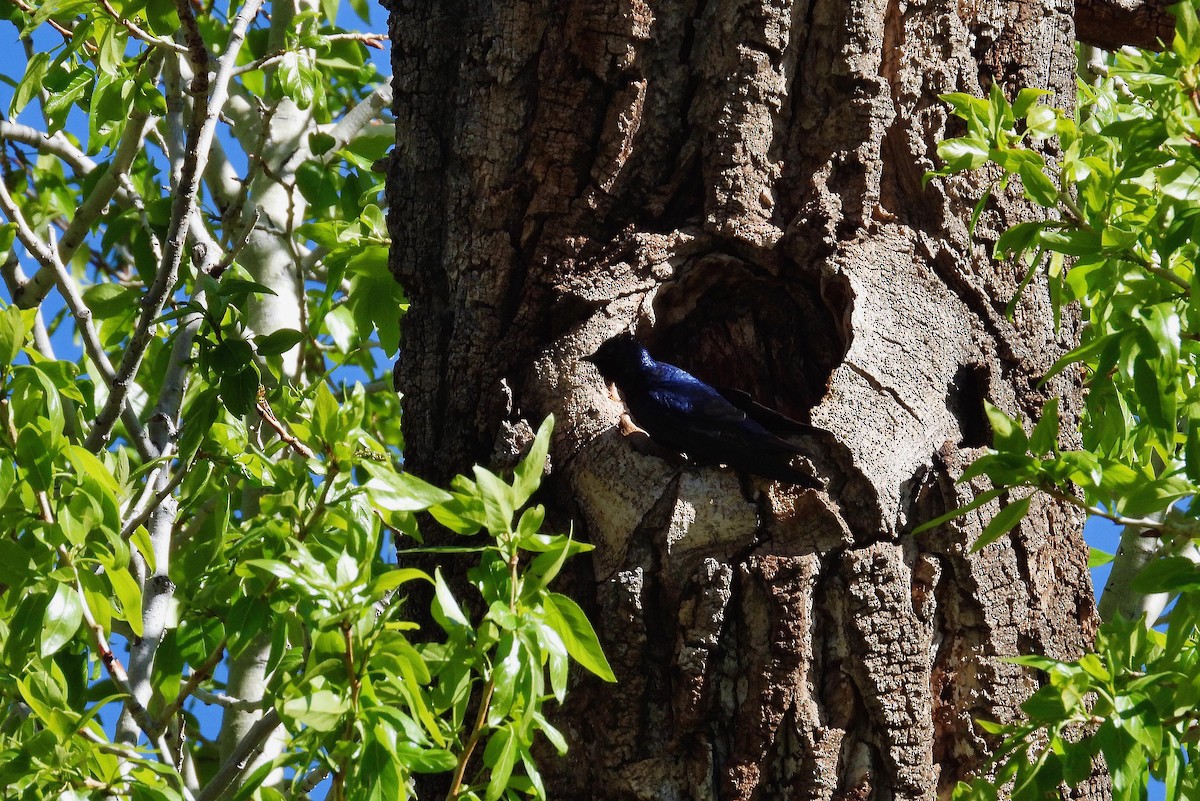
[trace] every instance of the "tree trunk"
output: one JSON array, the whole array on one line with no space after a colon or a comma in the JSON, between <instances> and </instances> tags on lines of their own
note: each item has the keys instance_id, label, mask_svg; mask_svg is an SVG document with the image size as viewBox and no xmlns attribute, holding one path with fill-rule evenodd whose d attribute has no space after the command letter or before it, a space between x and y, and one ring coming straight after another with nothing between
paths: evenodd
<instances>
[{"instance_id":1,"label":"tree trunk","mask_svg":"<svg viewBox=\"0 0 1200 801\"><path fill-rule=\"evenodd\" d=\"M990 244L1004 227L1030 215L1011 195L988 202L971 239L967 222L985 184L961 179L921 186L939 138L956 133L938 94L1046 86L1059 106L1074 103L1073 6L1060 0L948 2L729 0L689 4L649 0L392 0L398 140L390 189L395 271L411 297L397 378L405 394L405 461L414 472L440 482L476 461L504 465L546 413L558 418L546 501L551 519L595 543L591 572L566 589L587 606L620 680L616 686L582 683L557 719L572 741L568 759L545 761L553 799L932 799L981 766L991 741L974 719L1011 719L1038 679L1001 659L1021 652L1076 657L1093 637L1096 619L1079 513L1040 499L1013 533L975 555L968 549L1001 504L919 536L914 526L970 499L982 486L953 483L989 439L983 400L1033 419L1050 393L1062 396L1065 432L1078 422L1081 392L1074 376L1038 381L1077 336L1077 320L1067 314L1057 330L1044 286L1035 281L1006 319L1023 267L989 260ZM632 448L614 426L621 410L584 356L613 334L632 328L657 356L828 432L796 439L827 488L811 492L714 468L688 470ZM1100 777L1077 797L1107 797Z\"/></svg>"}]
</instances>

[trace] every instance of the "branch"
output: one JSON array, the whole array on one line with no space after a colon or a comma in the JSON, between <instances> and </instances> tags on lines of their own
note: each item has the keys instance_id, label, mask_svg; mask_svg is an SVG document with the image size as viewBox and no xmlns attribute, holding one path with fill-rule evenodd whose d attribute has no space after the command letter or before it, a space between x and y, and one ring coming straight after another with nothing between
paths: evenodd
<instances>
[{"instance_id":1,"label":"branch","mask_svg":"<svg viewBox=\"0 0 1200 801\"><path fill-rule=\"evenodd\" d=\"M265 388L260 385L258 389L256 407L258 414L270 427L274 429L281 439L300 455L308 459L316 458L314 452L287 430L273 413L266 398Z\"/></svg>"},{"instance_id":2,"label":"branch","mask_svg":"<svg viewBox=\"0 0 1200 801\"><path fill-rule=\"evenodd\" d=\"M184 479L191 465L185 466L181 465L167 483L155 491L151 501L137 507L136 513L123 525L121 535L124 540L128 541L137 528L149 520L153 513Z\"/></svg>"},{"instance_id":3,"label":"branch","mask_svg":"<svg viewBox=\"0 0 1200 801\"><path fill-rule=\"evenodd\" d=\"M142 29L132 20L122 17L112 6L108 0L99 0L100 5L109 15L126 29L130 35L154 47L186 54L187 48L169 39L158 37Z\"/></svg>"},{"instance_id":4,"label":"branch","mask_svg":"<svg viewBox=\"0 0 1200 801\"><path fill-rule=\"evenodd\" d=\"M1170 4L1167 0L1076 0L1075 5L1076 38L1081 42L1108 50L1116 50L1127 45L1156 50L1160 48L1159 42L1171 43L1174 33L1174 18L1167 10Z\"/></svg>"},{"instance_id":5,"label":"branch","mask_svg":"<svg viewBox=\"0 0 1200 801\"><path fill-rule=\"evenodd\" d=\"M142 111L135 106L130 113L130 118L107 170L97 181L90 194L85 198L64 234L59 245L59 259L67 264L87 237L117 191L137 155L142 152L143 138L150 119L148 112ZM150 56L143 68L155 75L161 65L164 54L159 50Z\"/></svg>"},{"instance_id":6,"label":"branch","mask_svg":"<svg viewBox=\"0 0 1200 801\"><path fill-rule=\"evenodd\" d=\"M69 29L52 19L47 19L48 24L63 37L64 41L68 44L73 38L73 31ZM13 0L13 4L22 11L32 16L38 10L22 0Z\"/></svg>"},{"instance_id":7,"label":"branch","mask_svg":"<svg viewBox=\"0 0 1200 801\"><path fill-rule=\"evenodd\" d=\"M265 700L257 701L249 701L206 690L196 685L192 690L192 695L202 702L208 705L217 705L226 708L247 711L254 711L263 709L265 705Z\"/></svg>"},{"instance_id":8,"label":"branch","mask_svg":"<svg viewBox=\"0 0 1200 801\"><path fill-rule=\"evenodd\" d=\"M115 392L114 368L100 343L99 335L91 321L91 312L84 302L75 283L52 244L43 242L31 229L13 200L4 182L0 180L0 208L17 229L17 236L26 248L42 266L39 275L46 271L55 280L74 319L88 356L96 367L104 384L109 387L109 399L111 403ZM150 460L157 456L143 430L134 410L124 402L123 396L119 405L114 407L114 421L119 414L126 426L130 439L143 459ZM37 280L36 276L23 284L27 288Z\"/></svg>"},{"instance_id":9,"label":"branch","mask_svg":"<svg viewBox=\"0 0 1200 801\"><path fill-rule=\"evenodd\" d=\"M224 792L245 770L253 761L260 751L264 742L275 730L281 722L280 717L276 709L272 707L265 715L252 726L237 744L230 755L200 794L196 797L196 801L216 801Z\"/></svg>"},{"instance_id":10,"label":"branch","mask_svg":"<svg viewBox=\"0 0 1200 801\"><path fill-rule=\"evenodd\" d=\"M291 796L294 799L305 797L309 793L329 775L331 769L327 766L321 766L310 771L304 778Z\"/></svg>"},{"instance_id":11,"label":"branch","mask_svg":"<svg viewBox=\"0 0 1200 801\"><path fill-rule=\"evenodd\" d=\"M84 589L78 575L78 570L66 548L60 548L59 552L67 566L73 571L75 579L75 587L80 599L83 619L92 635L93 642L108 673L114 684L126 697L126 709L146 732L152 731L153 721L146 709L131 692L128 676L123 666L110 647L105 636L103 627L97 622L89 607ZM165 738L160 735L154 738L160 760L169 765L175 765L175 756Z\"/></svg>"},{"instance_id":12,"label":"branch","mask_svg":"<svg viewBox=\"0 0 1200 801\"><path fill-rule=\"evenodd\" d=\"M1152 517L1140 518L1129 518L1109 511L1099 506L1089 505L1083 500L1072 494L1064 492L1053 486L1041 486L1037 487L1056 499L1070 504L1085 511L1090 515L1099 517L1129 528L1135 528L1143 530L1150 530L1161 533L1168 526L1162 521Z\"/></svg>"},{"instance_id":13,"label":"branch","mask_svg":"<svg viewBox=\"0 0 1200 801\"><path fill-rule=\"evenodd\" d=\"M184 162L172 211L164 257L150 290L143 299L143 308L115 379L110 397L98 417L85 445L94 451L101 449L108 440L116 416L140 367L151 337L151 329L176 281L189 228L189 221L197 204L200 179L207 161L221 109L227 97L232 68L243 43L249 23L257 14L264 0L249 0L240 10L234 21L209 94L207 54L188 0L177 0L176 5L185 33L195 72L192 82L193 111L188 130L188 157Z\"/></svg>"},{"instance_id":14,"label":"branch","mask_svg":"<svg viewBox=\"0 0 1200 801\"><path fill-rule=\"evenodd\" d=\"M60 131L50 136L39 130L29 126L0 119L0 139L24 144L35 148L41 153L56 156L71 166L77 175L87 175L97 168L97 164L80 150Z\"/></svg>"},{"instance_id":15,"label":"branch","mask_svg":"<svg viewBox=\"0 0 1200 801\"><path fill-rule=\"evenodd\" d=\"M335 139L334 144L321 157L321 163L326 164L331 162L335 153L349 142L373 120L377 119L381 111L393 103L393 92L391 82L386 81L375 88L373 92L361 101L340 120L329 133Z\"/></svg>"},{"instance_id":16,"label":"branch","mask_svg":"<svg viewBox=\"0 0 1200 801\"><path fill-rule=\"evenodd\" d=\"M388 41L389 36L385 34L362 32L345 32L343 33L330 34L320 37L328 41L343 41L347 40L360 41L363 45L376 49L384 49L383 42ZM263 69L276 63L289 53L294 51L283 49L273 51L236 68L233 74L240 75Z\"/></svg>"},{"instance_id":17,"label":"branch","mask_svg":"<svg viewBox=\"0 0 1200 801\"><path fill-rule=\"evenodd\" d=\"M39 153L54 155L69 165L80 179L90 174L100 166L80 150L59 131L49 137L39 130L25 125L0 120L0 139L22 143L36 148ZM143 199L131 182L126 171L118 175L118 187L113 196L117 201L138 211L142 226L148 236L155 260L161 262L161 247L153 228L150 224Z\"/></svg>"},{"instance_id":18,"label":"branch","mask_svg":"<svg viewBox=\"0 0 1200 801\"><path fill-rule=\"evenodd\" d=\"M172 703L163 711L158 722L153 729L155 733L165 731L169 722L182 708L187 699L195 692L201 682L211 677L213 672L223 657L227 638L223 638L202 665L194 669Z\"/></svg>"}]
</instances>

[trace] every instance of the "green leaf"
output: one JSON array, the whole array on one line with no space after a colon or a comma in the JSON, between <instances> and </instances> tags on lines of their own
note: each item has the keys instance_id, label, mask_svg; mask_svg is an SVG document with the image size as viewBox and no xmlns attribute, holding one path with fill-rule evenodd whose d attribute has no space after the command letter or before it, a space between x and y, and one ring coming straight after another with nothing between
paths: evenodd
<instances>
[{"instance_id":1,"label":"green leaf","mask_svg":"<svg viewBox=\"0 0 1200 801\"><path fill-rule=\"evenodd\" d=\"M1089 547L1088 568L1096 568L1113 561L1115 555L1093 547Z\"/></svg>"},{"instance_id":2,"label":"green leaf","mask_svg":"<svg viewBox=\"0 0 1200 801\"><path fill-rule=\"evenodd\" d=\"M8 306L0 315L0 373L13 363L23 345L28 329L20 309L14 306Z\"/></svg>"},{"instance_id":3,"label":"green leaf","mask_svg":"<svg viewBox=\"0 0 1200 801\"><path fill-rule=\"evenodd\" d=\"M260 356L271 356L283 354L290 350L304 339L304 334L297 330L284 328L265 335L259 335L254 338L255 348Z\"/></svg>"},{"instance_id":4,"label":"green leaf","mask_svg":"<svg viewBox=\"0 0 1200 801\"><path fill-rule=\"evenodd\" d=\"M1027 197L1046 208L1055 208L1058 203L1058 188L1050 178L1040 169L1028 164L1021 164L1019 172Z\"/></svg>"},{"instance_id":5,"label":"green leaf","mask_svg":"<svg viewBox=\"0 0 1200 801\"><path fill-rule=\"evenodd\" d=\"M1192 3L1184 1L1170 7L1175 16L1175 33L1172 45L1172 49L1181 56L1185 64L1195 63L1200 54L1200 25L1197 21L1197 13Z\"/></svg>"},{"instance_id":6,"label":"green leaf","mask_svg":"<svg viewBox=\"0 0 1200 801\"><path fill-rule=\"evenodd\" d=\"M48 450L42 432L31 425L20 428L16 445L17 459L21 475L35 491L46 491L51 488L53 481L53 461L54 453Z\"/></svg>"},{"instance_id":7,"label":"green leaf","mask_svg":"<svg viewBox=\"0 0 1200 801\"><path fill-rule=\"evenodd\" d=\"M1200 589L1200 568L1188 558L1179 556L1168 556L1155 559L1145 566L1132 581L1132 588L1136 591L1142 593L1174 592Z\"/></svg>"},{"instance_id":8,"label":"green leaf","mask_svg":"<svg viewBox=\"0 0 1200 801\"><path fill-rule=\"evenodd\" d=\"M324 732L332 731L337 727L343 716L349 709L349 699L329 690L319 689L302 696L289 699L284 702L279 713L289 719L308 726L317 731Z\"/></svg>"},{"instance_id":9,"label":"green leaf","mask_svg":"<svg viewBox=\"0 0 1200 801\"><path fill-rule=\"evenodd\" d=\"M142 594L141 589L126 567L105 569L114 593L121 604L123 612L122 617L130 626L135 636L141 637L143 633L142 600Z\"/></svg>"},{"instance_id":10,"label":"green leaf","mask_svg":"<svg viewBox=\"0 0 1200 801\"><path fill-rule=\"evenodd\" d=\"M1157 170L1162 193L1168 197L1190 203L1200 202L1200 171L1195 167L1185 162L1176 162L1167 165Z\"/></svg>"},{"instance_id":11,"label":"green leaf","mask_svg":"<svg viewBox=\"0 0 1200 801\"><path fill-rule=\"evenodd\" d=\"M40 50L33 53L26 66L25 72L17 86L10 104L9 113L14 120L43 87L45 77L50 61L50 53Z\"/></svg>"},{"instance_id":12,"label":"green leaf","mask_svg":"<svg viewBox=\"0 0 1200 801\"><path fill-rule=\"evenodd\" d=\"M503 795L508 785L517 757L517 742L512 730L508 725L497 730L490 738L484 752L483 763L489 770L490 775L485 797L486 801L496 801Z\"/></svg>"},{"instance_id":13,"label":"green leaf","mask_svg":"<svg viewBox=\"0 0 1200 801\"><path fill-rule=\"evenodd\" d=\"M986 414L993 433L993 444L997 451L1025 454L1029 447L1029 442L1020 423L985 399L984 404Z\"/></svg>"},{"instance_id":14,"label":"green leaf","mask_svg":"<svg viewBox=\"0 0 1200 801\"><path fill-rule=\"evenodd\" d=\"M452 496L447 492L408 473L397 472L389 466L363 461L362 467L372 477L364 484L368 500L373 507L392 512L404 512L423 511L438 504L442 504L452 500Z\"/></svg>"},{"instance_id":15,"label":"green leaf","mask_svg":"<svg viewBox=\"0 0 1200 801\"><path fill-rule=\"evenodd\" d=\"M554 415L548 415L540 425L530 450L514 470L513 493L513 501L515 509L523 507L539 486L544 471L554 425Z\"/></svg>"},{"instance_id":16,"label":"green leaf","mask_svg":"<svg viewBox=\"0 0 1200 801\"><path fill-rule=\"evenodd\" d=\"M59 583L51 597L45 612L42 627L40 653L44 658L57 652L73 638L82 621L82 605L80 597L74 587L64 583Z\"/></svg>"},{"instance_id":17,"label":"green leaf","mask_svg":"<svg viewBox=\"0 0 1200 801\"><path fill-rule=\"evenodd\" d=\"M425 571L414 568L398 568L388 571L374 579L370 586L370 595L378 597L410 581L417 580L422 580L434 583L433 579Z\"/></svg>"},{"instance_id":18,"label":"green leaf","mask_svg":"<svg viewBox=\"0 0 1200 801\"><path fill-rule=\"evenodd\" d=\"M438 568L434 575L435 595L432 607L432 614L436 622L449 633L456 627L467 629L471 628L468 621L443 578Z\"/></svg>"},{"instance_id":19,"label":"green leaf","mask_svg":"<svg viewBox=\"0 0 1200 801\"><path fill-rule=\"evenodd\" d=\"M486 527L495 535L511 533L515 506L513 489L494 474L477 464L473 469L484 510Z\"/></svg>"},{"instance_id":20,"label":"green leaf","mask_svg":"<svg viewBox=\"0 0 1200 801\"><path fill-rule=\"evenodd\" d=\"M1014 528L1024 517L1028 510L1031 498L1026 497L1009 503L989 522L980 536L972 546L971 552L978 552Z\"/></svg>"},{"instance_id":21,"label":"green leaf","mask_svg":"<svg viewBox=\"0 0 1200 801\"><path fill-rule=\"evenodd\" d=\"M616 678L604 655L595 632L580 607L571 599L563 595L555 593L547 593L543 598L543 605L548 623L561 638L571 656L586 669L605 681L615 682Z\"/></svg>"},{"instance_id":22,"label":"green leaf","mask_svg":"<svg viewBox=\"0 0 1200 801\"><path fill-rule=\"evenodd\" d=\"M945 164L946 168L952 171L959 171L978 168L987 163L989 156L989 148L983 140L970 137L964 137L941 141L937 147L937 153Z\"/></svg>"},{"instance_id":23,"label":"green leaf","mask_svg":"<svg viewBox=\"0 0 1200 801\"><path fill-rule=\"evenodd\" d=\"M1048 96L1052 94L1051 90L1036 88L1022 88L1018 93L1012 105L1012 109L1014 117L1019 118L1025 118L1035 106L1035 105L1040 98Z\"/></svg>"},{"instance_id":24,"label":"green leaf","mask_svg":"<svg viewBox=\"0 0 1200 801\"><path fill-rule=\"evenodd\" d=\"M1005 491L1005 487L997 487L982 493L971 500L968 504L954 509L940 516L919 525L911 533L915 535L942 525L947 522L962 516L996 498Z\"/></svg>"},{"instance_id":25,"label":"green leaf","mask_svg":"<svg viewBox=\"0 0 1200 801\"><path fill-rule=\"evenodd\" d=\"M1029 438L1029 449L1033 454L1041 455L1051 452L1057 448L1059 432L1059 397L1052 397L1044 404L1041 417Z\"/></svg>"}]
</instances>

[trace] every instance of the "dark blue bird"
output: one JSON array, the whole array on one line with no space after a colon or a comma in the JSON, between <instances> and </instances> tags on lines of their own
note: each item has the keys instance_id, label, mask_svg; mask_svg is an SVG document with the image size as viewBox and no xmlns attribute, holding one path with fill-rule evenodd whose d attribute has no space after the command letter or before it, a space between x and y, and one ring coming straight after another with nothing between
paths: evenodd
<instances>
[{"instance_id":1,"label":"dark blue bird","mask_svg":"<svg viewBox=\"0 0 1200 801\"><path fill-rule=\"evenodd\" d=\"M747 393L736 391L719 391L678 367L655 360L634 336L623 332L603 343L596 353L583 359L595 365L606 380L616 384L634 422L648 433L653 440L704 464L720 463L744 472L809 488L821 488L821 484L808 473L791 465L791 459L801 451L774 433L767 426L780 433L804 433L816 430L754 402Z\"/></svg>"}]
</instances>

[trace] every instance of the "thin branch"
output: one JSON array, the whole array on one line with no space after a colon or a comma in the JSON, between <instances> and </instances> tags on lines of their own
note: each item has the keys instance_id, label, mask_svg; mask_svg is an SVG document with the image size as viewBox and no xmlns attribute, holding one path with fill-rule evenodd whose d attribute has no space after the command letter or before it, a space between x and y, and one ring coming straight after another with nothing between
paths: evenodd
<instances>
[{"instance_id":1,"label":"thin branch","mask_svg":"<svg viewBox=\"0 0 1200 801\"><path fill-rule=\"evenodd\" d=\"M244 711L255 711L264 709L267 702L263 700L257 701L249 701L206 690L198 686L192 689L192 695L198 700L207 705L217 705L226 708Z\"/></svg>"},{"instance_id":2,"label":"thin branch","mask_svg":"<svg viewBox=\"0 0 1200 801\"><path fill-rule=\"evenodd\" d=\"M1090 515L1103 518L1119 525L1156 532L1155 536L1169 527L1163 521L1152 518L1129 518L1109 511L1100 506L1092 505L1072 494L1064 492L1052 486L1042 486L1038 488L1058 500L1065 502L1085 511Z\"/></svg>"},{"instance_id":3,"label":"thin branch","mask_svg":"<svg viewBox=\"0 0 1200 801\"><path fill-rule=\"evenodd\" d=\"M52 19L48 19L47 23L62 36L65 41L69 43L73 37L73 31ZM32 16L37 10L22 0L13 0L13 4L22 11Z\"/></svg>"},{"instance_id":4,"label":"thin branch","mask_svg":"<svg viewBox=\"0 0 1200 801\"><path fill-rule=\"evenodd\" d=\"M80 599L83 619L92 635L93 642L108 673L114 684L126 697L126 708L145 732L152 731L153 720L146 709L134 696L130 688L128 676L122 664L110 647L102 627L96 620L90 609L77 569L68 551L64 548L60 548L59 552L66 566L75 573L75 587ZM161 735L152 739L158 749L159 759L169 765L175 765L175 755L166 740Z\"/></svg>"},{"instance_id":5,"label":"thin branch","mask_svg":"<svg viewBox=\"0 0 1200 801\"><path fill-rule=\"evenodd\" d=\"M260 385L257 392L256 410L260 416L270 427L274 429L280 438L299 454L308 459L315 459L315 453L306 445L287 430L274 414L266 398L265 388Z\"/></svg>"},{"instance_id":6,"label":"thin branch","mask_svg":"<svg viewBox=\"0 0 1200 801\"><path fill-rule=\"evenodd\" d=\"M187 699L195 693L201 683L211 677L216 667L220 662L224 655L227 638L223 638L202 665L194 668L186 683L182 687L173 701L161 714L158 722L154 727L153 732L165 731L168 723L182 708Z\"/></svg>"},{"instance_id":7,"label":"thin branch","mask_svg":"<svg viewBox=\"0 0 1200 801\"><path fill-rule=\"evenodd\" d=\"M208 272L214 278L219 278L229 266L233 264L239 254L246 246L260 219L260 210L255 208L250 224L245 226L237 241L235 241L221 261Z\"/></svg>"},{"instance_id":8,"label":"thin branch","mask_svg":"<svg viewBox=\"0 0 1200 801\"><path fill-rule=\"evenodd\" d=\"M107 441L116 416L140 367L151 337L151 328L176 281L189 228L189 221L198 201L198 189L221 109L227 97L232 68L243 43L250 22L257 14L264 0L249 0L240 10L232 25L224 53L218 61L218 68L209 93L207 64L198 60L208 57L188 0L177 0L176 5L187 39L195 73L192 81L193 111L188 130L187 158L182 169L179 188L174 201L163 261L143 302L143 308L117 373L109 399L99 414L85 445L93 450L100 450Z\"/></svg>"},{"instance_id":9,"label":"thin branch","mask_svg":"<svg viewBox=\"0 0 1200 801\"><path fill-rule=\"evenodd\" d=\"M186 476L191 468L190 464L186 466L181 465L167 483L155 491L151 500L140 507L135 514L123 525L121 535L126 541L131 537L138 527L145 523L166 498L172 494Z\"/></svg>"},{"instance_id":10,"label":"thin branch","mask_svg":"<svg viewBox=\"0 0 1200 801\"><path fill-rule=\"evenodd\" d=\"M335 143L319 158L322 165L331 163L337 151L353 140L356 135L370 123L377 118L382 110L391 106L393 99L393 92L390 80L386 81L378 86L366 97L342 117L329 133Z\"/></svg>"},{"instance_id":11,"label":"thin branch","mask_svg":"<svg viewBox=\"0 0 1200 801\"><path fill-rule=\"evenodd\" d=\"M100 343L99 335L92 323L90 310L84 302L72 277L65 267L52 243L43 242L28 225L3 181L0 181L0 209L16 227L18 239L42 266L39 275L47 271L57 284L74 318L88 357L99 371L102 382L110 388L110 402L115 391L113 366ZM124 403L122 398L121 405L114 408L114 419L119 414L127 429L129 436L142 458L148 461L157 456L145 434L133 408ZM36 276L23 284L27 288L37 280Z\"/></svg>"},{"instance_id":12,"label":"thin branch","mask_svg":"<svg viewBox=\"0 0 1200 801\"><path fill-rule=\"evenodd\" d=\"M390 37L386 34L363 32L347 32L324 35L320 37L327 41L360 41L363 45L376 49L384 49L383 42L388 41ZM234 69L234 75L241 75L271 66L283 59L290 52L296 52L293 50L282 49L273 51Z\"/></svg>"},{"instance_id":13,"label":"thin branch","mask_svg":"<svg viewBox=\"0 0 1200 801\"><path fill-rule=\"evenodd\" d=\"M105 211L110 201L121 186L121 178L126 176L130 167L142 148L145 131L151 118L148 112L140 110L136 106L131 110L129 120L107 170L97 181L89 194L80 205L62 238L59 248L60 261L68 263L87 237L95 223ZM156 51L147 60L142 69L153 75L157 74L164 57L163 51Z\"/></svg>"},{"instance_id":14,"label":"thin branch","mask_svg":"<svg viewBox=\"0 0 1200 801\"><path fill-rule=\"evenodd\" d=\"M180 53L187 53L187 48L169 39L159 37L142 29L133 21L120 15L113 7L108 0L98 0L101 6L109 16L120 24L128 31L130 35L154 47L169 50Z\"/></svg>"},{"instance_id":15,"label":"thin branch","mask_svg":"<svg viewBox=\"0 0 1200 801\"><path fill-rule=\"evenodd\" d=\"M292 799L298 799L306 796L316 788L330 773L330 768L327 766L321 766L314 769L307 774L292 794Z\"/></svg>"},{"instance_id":16,"label":"thin branch","mask_svg":"<svg viewBox=\"0 0 1200 801\"><path fill-rule=\"evenodd\" d=\"M20 143L33 147L40 153L56 156L71 166L75 173L80 176L88 175L99 166L78 148L60 131L48 136L43 132L33 127L0 119L0 139Z\"/></svg>"}]
</instances>

